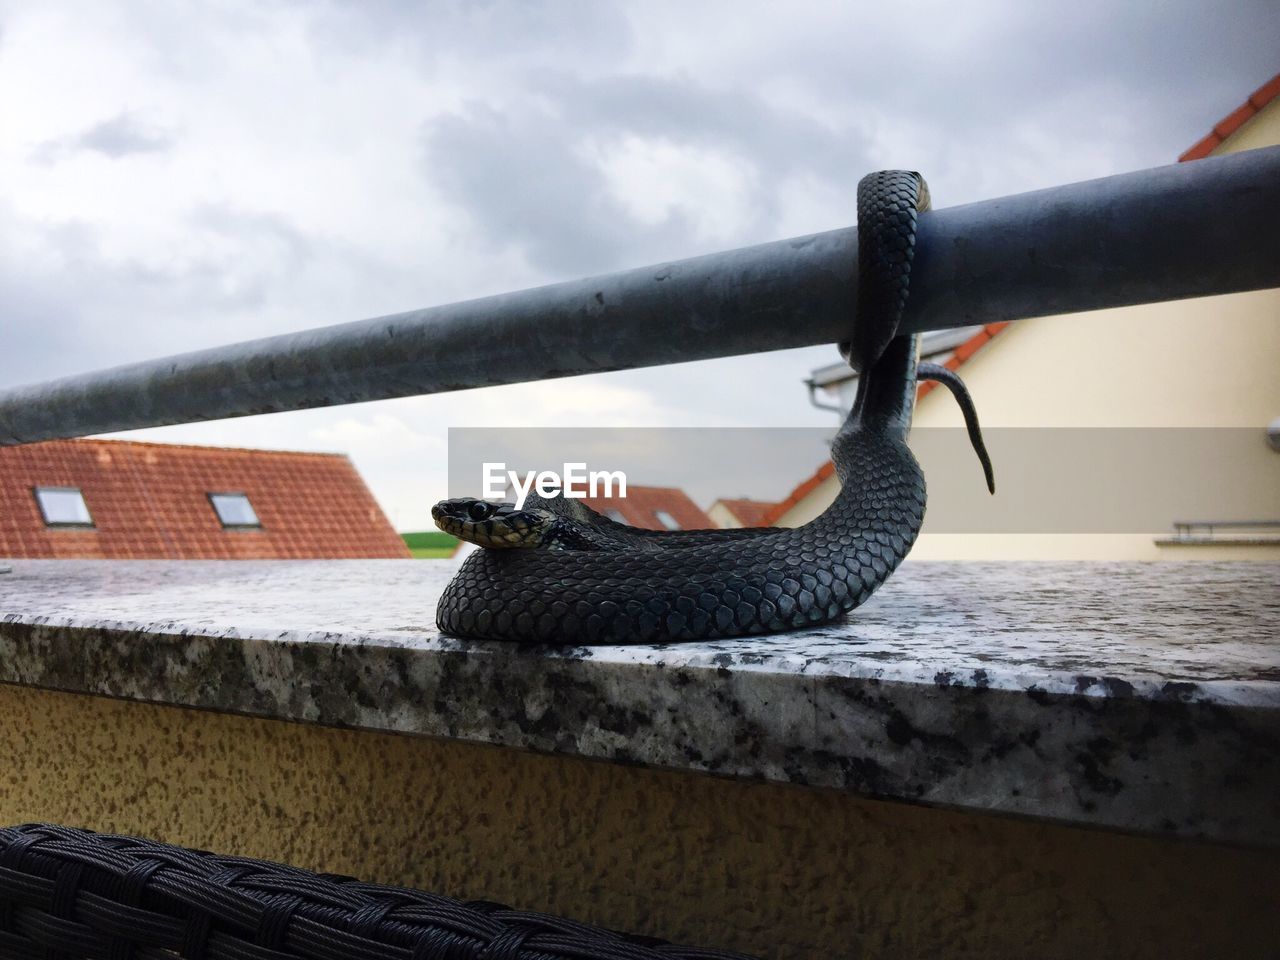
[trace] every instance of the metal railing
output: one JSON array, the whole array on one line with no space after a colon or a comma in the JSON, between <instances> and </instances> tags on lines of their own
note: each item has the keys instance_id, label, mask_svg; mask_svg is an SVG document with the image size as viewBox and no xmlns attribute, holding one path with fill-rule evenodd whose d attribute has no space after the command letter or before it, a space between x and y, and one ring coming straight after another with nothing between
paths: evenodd
<instances>
[{"instance_id":1,"label":"metal railing","mask_svg":"<svg viewBox=\"0 0 1280 960\"><path fill-rule=\"evenodd\" d=\"M850 337L856 294L856 231L853 227L665 264L363 321L250 341L0 392L0 445L415 395L835 342ZM1271 147L933 211L920 217L911 293L900 330L907 333L1280 286L1280 147Z\"/></svg>"},{"instance_id":2,"label":"metal railing","mask_svg":"<svg viewBox=\"0 0 1280 960\"><path fill-rule=\"evenodd\" d=\"M1220 543L1233 544L1242 542L1274 544L1280 543L1280 535L1258 532L1265 531L1280 530L1280 519L1268 520L1227 520L1175 521L1173 525L1175 532L1174 537L1160 542L1169 543ZM1237 532L1226 537L1218 537L1215 531L1223 529L1232 530Z\"/></svg>"}]
</instances>

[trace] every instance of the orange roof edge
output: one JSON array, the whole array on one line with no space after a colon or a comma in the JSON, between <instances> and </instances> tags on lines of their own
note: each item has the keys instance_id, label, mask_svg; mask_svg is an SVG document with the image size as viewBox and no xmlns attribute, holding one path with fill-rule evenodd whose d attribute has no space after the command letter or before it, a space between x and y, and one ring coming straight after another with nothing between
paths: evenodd
<instances>
[{"instance_id":1,"label":"orange roof edge","mask_svg":"<svg viewBox=\"0 0 1280 960\"><path fill-rule=\"evenodd\" d=\"M45 443L57 443L64 442L89 444L160 448L166 450L181 450L222 451L256 453L268 453L281 456L320 457L350 459L348 454L339 452L288 450L268 448L156 441L106 437L78 437L61 440L35 441Z\"/></svg>"},{"instance_id":2,"label":"orange roof edge","mask_svg":"<svg viewBox=\"0 0 1280 960\"><path fill-rule=\"evenodd\" d=\"M1245 102L1226 116L1203 138L1177 158L1181 162L1201 159L1207 156L1280 94L1280 72L1251 94Z\"/></svg>"}]
</instances>

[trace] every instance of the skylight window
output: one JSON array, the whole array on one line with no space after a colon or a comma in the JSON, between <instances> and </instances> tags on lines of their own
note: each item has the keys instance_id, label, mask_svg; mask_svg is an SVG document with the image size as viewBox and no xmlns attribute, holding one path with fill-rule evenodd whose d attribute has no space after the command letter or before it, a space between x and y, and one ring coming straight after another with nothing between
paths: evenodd
<instances>
[{"instance_id":1,"label":"skylight window","mask_svg":"<svg viewBox=\"0 0 1280 960\"><path fill-rule=\"evenodd\" d=\"M247 496L242 493L209 493L208 497L213 508L224 528L260 528L262 525Z\"/></svg>"},{"instance_id":2,"label":"skylight window","mask_svg":"<svg viewBox=\"0 0 1280 960\"><path fill-rule=\"evenodd\" d=\"M603 511L603 515L610 520L620 523L626 523L625 519L622 513L617 508L608 508Z\"/></svg>"},{"instance_id":3,"label":"skylight window","mask_svg":"<svg viewBox=\"0 0 1280 960\"><path fill-rule=\"evenodd\" d=\"M34 494L46 526L61 526L92 527L94 524L80 489L71 487L34 487Z\"/></svg>"},{"instance_id":4,"label":"skylight window","mask_svg":"<svg viewBox=\"0 0 1280 960\"><path fill-rule=\"evenodd\" d=\"M679 522L668 512L664 510L656 510L655 515L659 522L668 530L677 530L681 529Z\"/></svg>"}]
</instances>

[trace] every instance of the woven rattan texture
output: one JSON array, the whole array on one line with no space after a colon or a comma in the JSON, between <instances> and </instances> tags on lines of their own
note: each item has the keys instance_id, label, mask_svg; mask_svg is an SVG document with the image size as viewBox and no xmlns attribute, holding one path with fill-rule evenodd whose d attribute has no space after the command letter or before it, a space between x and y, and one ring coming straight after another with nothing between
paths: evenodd
<instances>
[{"instance_id":1,"label":"woven rattan texture","mask_svg":"<svg viewBox=\"0 0 1280 960\"><path fill-rule=\"evenodd\" d=\"M465 902L416 890L364 883L347 877L315 873L272 862L200 852L139 838L98 834L59 826L39 824L0 828L0 957L47 960L183 957L196 960L534 960L745 960L743 955L671 945L654 939L623 935L556 917L514 910L489 902Z\"/></svg>"}]
</instances>

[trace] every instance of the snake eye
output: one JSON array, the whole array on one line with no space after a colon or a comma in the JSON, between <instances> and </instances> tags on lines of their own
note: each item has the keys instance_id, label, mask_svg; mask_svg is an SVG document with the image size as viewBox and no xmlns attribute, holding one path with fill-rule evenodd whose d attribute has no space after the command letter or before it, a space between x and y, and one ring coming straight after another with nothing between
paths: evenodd
<instances>
[{"instance_id":1,"label":"snake eye","mask_svg":"<svg viewBox=\"0 0 1280 960\"><path fill-rule=\"evenodd\" d=\"M471 504L468 509L468 516L475 521L482 521L489 517L492 511L492 506L484 501L478 501Z\"/></svg>"}]
</instances>

